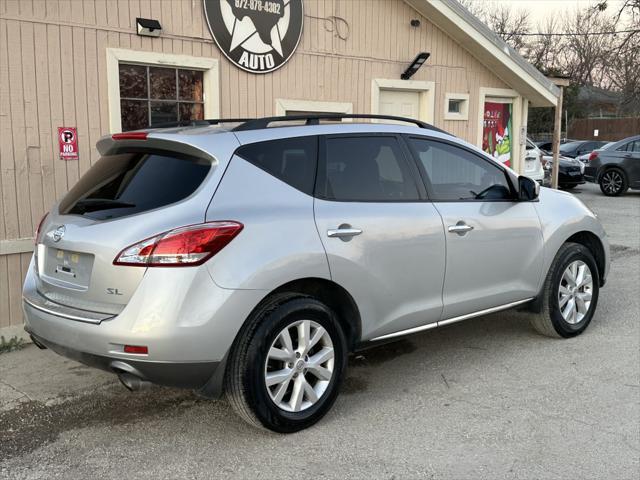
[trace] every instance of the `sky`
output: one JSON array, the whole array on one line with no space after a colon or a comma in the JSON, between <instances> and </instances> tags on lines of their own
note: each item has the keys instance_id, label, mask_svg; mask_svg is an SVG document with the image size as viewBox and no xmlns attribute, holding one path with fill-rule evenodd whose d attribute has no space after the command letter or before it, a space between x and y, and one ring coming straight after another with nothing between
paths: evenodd
<instances>
[{"instance_id":1,"label":"sky","mask_svg":"<svg viewBox=\"0 0 640 480\"><path fill-rule=\"evenodd\" d=\"M542 23L551 16L556 16L560 13L573 10L577 8L582 9L597 2L594 0L471 0L475 3L483 4L499 4L508 6L517 9L524 9L529 11L532 26ZM606 10L612 13L617 12L619 8L622 4L622 0L608 0L609 7Z\"/></svg>"}]
</instances>

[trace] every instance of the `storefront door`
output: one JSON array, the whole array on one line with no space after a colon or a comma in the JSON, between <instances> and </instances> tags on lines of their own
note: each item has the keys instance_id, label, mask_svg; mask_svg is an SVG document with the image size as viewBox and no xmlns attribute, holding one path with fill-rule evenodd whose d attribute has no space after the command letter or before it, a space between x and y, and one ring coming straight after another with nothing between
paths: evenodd
<instances>
[{"instance_id":1,"label":"storefront door","mask_svg":"<svg viewBox=\"0 0 640 480\"><path fill-rule=\"evenodd\" d=\"M420 93L416 91L386 90L380 90L379 97L379 110L380 114L413 118L420 119Z\"/></svg>"}]
</instances>

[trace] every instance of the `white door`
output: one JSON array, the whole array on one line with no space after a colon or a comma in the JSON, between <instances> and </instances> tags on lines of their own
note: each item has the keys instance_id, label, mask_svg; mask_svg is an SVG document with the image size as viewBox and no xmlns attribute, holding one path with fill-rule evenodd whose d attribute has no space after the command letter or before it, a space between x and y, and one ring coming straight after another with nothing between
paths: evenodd
<instances>
[{"instance_id":1,"label":"white door","mask_svg":"<svg viewBox=\"0 0 640 480\"><path fill-rule=\"evenodd\" d=\"M420 119L420 92L414 91L388 90L382 89L379 93L379 113L382 115L388 115L406 117Z\"/></svg>"}]
</instances>

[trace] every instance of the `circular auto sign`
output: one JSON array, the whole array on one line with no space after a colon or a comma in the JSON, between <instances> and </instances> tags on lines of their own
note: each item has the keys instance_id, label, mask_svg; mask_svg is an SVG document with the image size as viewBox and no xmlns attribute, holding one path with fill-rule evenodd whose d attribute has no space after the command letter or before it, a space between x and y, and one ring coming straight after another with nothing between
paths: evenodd
<instances>
[{"instance_id":1,"label":"circular auto sign","mask_svg":"<svg viewBox=\"0 0 640 480\"><path fill-rule=\"evenodd\" d=\"M237 66L249 72L259 74L274 71L286 63L293 54L301 37L303 25L303 9L302 0L203 0L206 19L213 38L224 55Z\"/></svg>"}]
</instances>

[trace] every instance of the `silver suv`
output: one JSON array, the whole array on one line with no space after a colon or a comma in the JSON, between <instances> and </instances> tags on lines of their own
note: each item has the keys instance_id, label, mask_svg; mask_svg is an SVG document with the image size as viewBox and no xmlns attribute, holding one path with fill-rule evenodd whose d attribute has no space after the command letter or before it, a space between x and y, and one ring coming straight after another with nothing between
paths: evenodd
<instances>
[{"instance_id":1,"label":"silver suv","mask_svg":"<svg viewBox=\"0 0 640 480\"><path fill-rule=\"evenodd\" d=\"M122 133L103 138L97 144L102 157L39 224L35 250L24 285L25 327L37 345L114 373L132 390L148 382L195 389L199 394L214 398L225 392L236 411L249 422L279 432L293 432L314 424L331 408L344 376L348 353L381 342L512 307L529 310L533 327L547 336L570 337L584 332L591 320L609 268L609 247L605 232L595 215L571 194L542 188L529 178L519 176L472 145L421 122L393 117L347 115L328 119L317 116L255 119L239 123L204 121L191 126ZM363 117L361 123L334 121ZM384 119L407 123L381 123Z\"/></svg>"}]
</instances>

